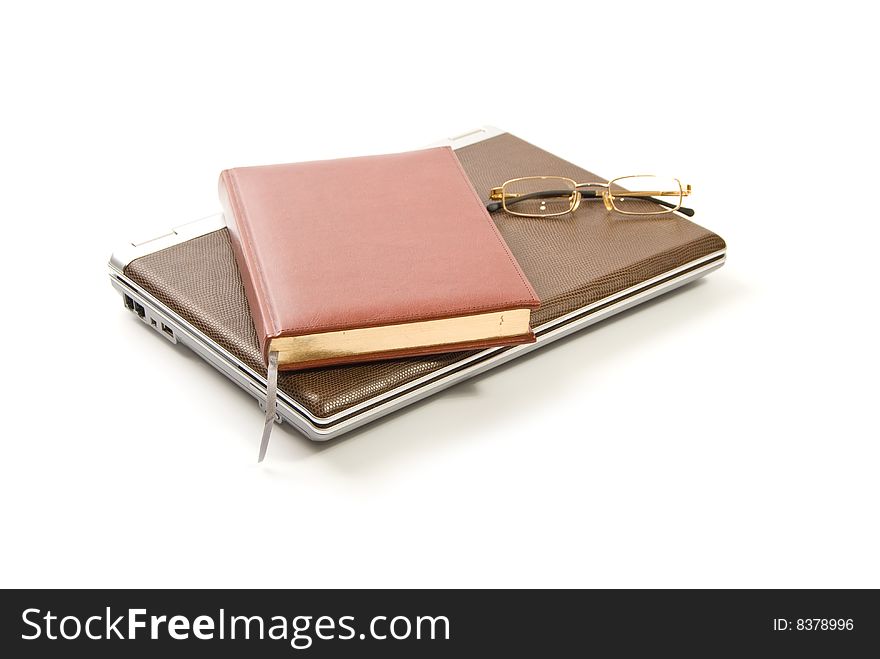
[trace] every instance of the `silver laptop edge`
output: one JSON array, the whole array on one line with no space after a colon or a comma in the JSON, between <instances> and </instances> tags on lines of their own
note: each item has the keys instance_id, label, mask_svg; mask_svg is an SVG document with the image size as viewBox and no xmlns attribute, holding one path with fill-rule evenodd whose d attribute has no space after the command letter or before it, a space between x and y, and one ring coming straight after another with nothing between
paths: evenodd
<instances>
[{"instance_id":1,"label":"silver laptop edge","mask_svg":"<svg viewBox=\"0 0 880 659\"><path fill-rule=\"evenodd\" d=\"M508 348L493 348L481 351L463 360L415 380L335 415L323 418L315 416L283 392L279 391L276 421L288 422L312 440L321 441L333 438L460 382L645 301L693 281L722 266L726 257L725 249L698 259L535 328L537 342ZM264 408L266 389L265 375L256 372L125 276L123 270L132 260L226 227L221 213L173 228L170 232L149 240L129 244L114 252L109 264L111 283L123 296L125 306L172 343L182 343L254 397ZM485 127L481 129L438 143L458 148L504 133L500 129Z\"/></svg>"}]
</instances>

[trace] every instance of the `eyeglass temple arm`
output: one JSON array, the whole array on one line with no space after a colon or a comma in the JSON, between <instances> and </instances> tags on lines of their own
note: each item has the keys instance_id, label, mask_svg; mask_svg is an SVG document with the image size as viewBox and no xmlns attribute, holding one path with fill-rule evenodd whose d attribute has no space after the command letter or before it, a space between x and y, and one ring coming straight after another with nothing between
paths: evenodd
<instances>
[{"instance_id":1,"label":"eyeglass temple arm","mask_svg":"<svg viewBox=\"0 0 880 659\"><path fill-rule=\"evenodd\" d=\"M549 190L522 194L511 199L507 199L507 204L509 205L533 199L567 197L572 194L573 190ZM503 207L503 202L499 201L487 203L486 207L489 212L493 212L499 210ZM580 191L582 198L593 198L597 197L597 191L593 190Z\"/></svg>"},{"instance_id":2,"label":"eyeglass temple arm","mask_svg":"<svg viewBox=\"0 0 880 659\"><path fill-rule=\"evenodd\" d=\"M524 194L511 199L507 200L508 205L532 199L550 198L571 195L571 190L550 190ZM676 209L676 204L651 197L646 198L638 195L633 195L632 198L649 199L667 208ZM488 212L494 212L500 210L503 206L503 202L499 201L494 201L487 204L486 208ZM583 198L596 198L600 196L599 191L595 190L578 190ZM695 216L695 210L685 207L680 207L676 210L689 217ZM628 195L616 195L620 198L628 198Z\"/></svg>"},{"instance_id":3,"label":"eyeglass temple arm","mask_svg":"<svg viewBox=\"0 0 880 659\"><path fill-rule=\"evenodd\" d=\"M696 212L692 209L684 207L680 207L676 208L676 204L651 197L644 197L636 195L631 197L627 195L615 195L615 198L623 198L646 199L668 208L673 209L689 217L693 217Z\"/></svg>"}]
</instances>

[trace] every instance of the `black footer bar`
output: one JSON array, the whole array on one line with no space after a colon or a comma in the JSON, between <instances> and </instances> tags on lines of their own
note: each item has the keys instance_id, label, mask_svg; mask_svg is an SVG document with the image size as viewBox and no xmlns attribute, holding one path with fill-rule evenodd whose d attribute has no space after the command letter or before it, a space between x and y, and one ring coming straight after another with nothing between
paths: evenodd
<instances>
[{"instance_id":1,"label":"black footer bar","mask_svg":"<svg viewBox=\"0 0 880 659\"><path fill-rule=\"evenodd\" d=\"M81 651L92 657L145 656L171 657L228 651L243 656L413 656L428 657L477 652L568 656L575 651L631 656L648 648L674 652L676 656L713 656L732 652L808 656L849 656L853 653L880 649L880 598L875 590L596 590L132 590L9 590L0 592L0 648L5 656L64 656Z\"/></svg>"}]
</instances>

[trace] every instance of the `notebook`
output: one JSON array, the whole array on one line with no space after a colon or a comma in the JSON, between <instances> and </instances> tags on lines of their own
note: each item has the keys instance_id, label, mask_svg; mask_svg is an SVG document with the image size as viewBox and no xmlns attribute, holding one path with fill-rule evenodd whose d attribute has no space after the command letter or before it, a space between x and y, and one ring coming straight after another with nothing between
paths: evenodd
<instances>
[{"instance_id":1,"label":"notebook","mask_svg":"<svg viewBox=\"0 0 880 659\"><path fill-rule=\"evenodd\" d=\"M287 370L533 342L535 338L529 325L531 311L539 306L539 300L504 241L453 152L448 146L404 153L225 170L220 177L220 196L232 245L264 358L277 351L278 369Z\"/></svg>"}]
</instances>

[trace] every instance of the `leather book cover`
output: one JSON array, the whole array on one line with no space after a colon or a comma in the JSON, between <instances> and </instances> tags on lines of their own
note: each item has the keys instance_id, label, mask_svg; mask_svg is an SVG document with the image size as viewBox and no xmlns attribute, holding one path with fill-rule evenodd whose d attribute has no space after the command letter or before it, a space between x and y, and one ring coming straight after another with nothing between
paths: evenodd
<instances>
[{"instance_id":1,"label":"leather book cover","mask_svg":"<svg viewBox=\"0 0 880 659\"><path fill-rule=\"evenodd\" d=\"M530 342L535 340L529 325L530 312L539 306L539 299L514 258L452 150L444 147L404 153L225 170L220 177L219 190L231 241L264 360L270 350L279 351L279 367L284 370Z\"/></svg>"}]
</instances>

